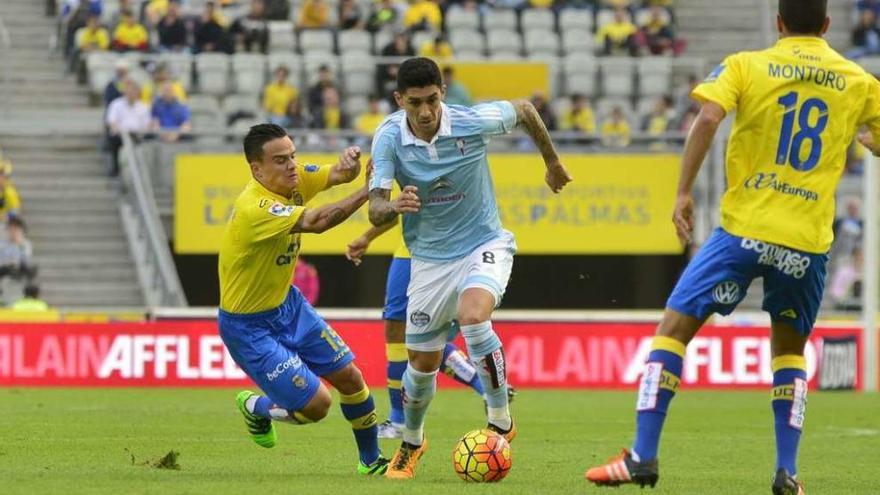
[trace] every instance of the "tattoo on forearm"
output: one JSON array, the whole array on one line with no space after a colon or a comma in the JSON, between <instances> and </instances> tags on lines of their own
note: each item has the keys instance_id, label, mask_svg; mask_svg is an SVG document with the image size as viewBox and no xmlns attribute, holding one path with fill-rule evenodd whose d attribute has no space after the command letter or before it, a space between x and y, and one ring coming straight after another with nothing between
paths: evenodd
<instances>
[{"instance_id":1,"label":"tattoo on forearm","mask_svg":"<svg viewBox=\"0 0 880 495\"><path fill-rule=\"evenodd\" d=\"M341 208L335 207L326 214L325 217L326 227L330 228L337 225L345 220L350 214Z\"/></svg>"},{"instance_id":2,"label":"tattoo on forearm","mask_svg":"<svg viewBox=\"0 0 880 495\"><path fill-rule=\"evenodd\" d=\"M531 138L541 153L545 160L556 156L556 152L548 131L544 123L534 107L530 104L521 104L515 106L517 111L517 122Z\"/></svg>"},{"instance_id":3,"label":"tattoo on forearm","mask_svg":"<svg viewBox=\"0 0 880 495\"><path fill-rule=\"evenodd\" d=\"M398 214L395 210L393 204L390 200L390 191L382 189L375 189L369 192L370 207L369 208L369 220L375 226L379 226L387 223L393 221Z\"/></svg>"}]
</instances>

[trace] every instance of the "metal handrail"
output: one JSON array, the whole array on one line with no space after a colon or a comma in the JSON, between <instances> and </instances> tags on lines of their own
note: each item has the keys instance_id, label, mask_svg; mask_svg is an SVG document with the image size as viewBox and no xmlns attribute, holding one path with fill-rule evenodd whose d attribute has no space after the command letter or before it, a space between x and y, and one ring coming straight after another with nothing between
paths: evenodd
<instances>
[{"instance_id":1,"label":"metal handrail","mask_svg":"<svg viewBox=\"0 0 880 495\"><path fill-rule=\"evenodd\" d=\"M162 305L181 306L188 306L186 297L170 251L168 239L162 227L150 180L145 173L136 152L133 140L129 133L123 132L121 136L123 141L123 152L127 162L127 169L129 173L131 184L130 192L134 198L134 212L139 218L141 225L145 229L147 245L150 251L151 260L156 264L161 300L154 302ZM147 286L147 293L151 289Z\"/></svg>"}]
</instances>

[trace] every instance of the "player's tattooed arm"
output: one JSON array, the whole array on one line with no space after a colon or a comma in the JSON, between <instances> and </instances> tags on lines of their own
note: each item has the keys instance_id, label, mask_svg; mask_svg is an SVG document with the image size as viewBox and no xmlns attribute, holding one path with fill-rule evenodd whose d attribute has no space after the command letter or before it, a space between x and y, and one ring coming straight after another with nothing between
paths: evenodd
<instances>
[{"instance_id":1,"label":"player's tattooed arm","mask_svg":"<svg viewBox=\"0 0 880 495\"><path fill-rule=\"evenodd\" d=\"M572 180L571 176L561 161L546 127L543 121L532 103L527 100L520 99L511 101L517 115L517 125L531 138L543 157L547 170L545 177L545 181L554 193L558 193L564 186Z\"/></svg>"},{"instance_id":2,"label":"player's tattooed arm","mask_svg":"<svg viewBox=\"0 0 880 495\"><path fill-rule=\"evenodd\" d=\"M409 185L404 187L400 194L396 200L390 200L390 190L378 188L372 190L369 195L370 206L369 207L369 218L371 223L375 226L381 226L392 221L401 213L415 213L419 211L421 205L420 200L417 194L418 190L416 186Z\"/></svg>"},{"instance_id":3,"label":"player's tattooed arm","mask_svg":"<svg viewBox=\"0 0 880 495\"><path fill-rule=\"evenodd\" d=\"M356 179L360 172L361 165L360 160L361 152L360 148L355 145L344 150L340 155L339 161L331 169L328 181L329 188L340 184L349 183Z\"/></svg>"},{"instance_id":4,"label":"player's tattooed arm","mask_svg":"<svg viewBox=\"0 0 880 495\"><path fill-rule=\"evenodd\" d=\"M367 201L367 197L366 186L338 202L315 208L307 208L297 221L291 231L291 233L307 232L312 233L321 233L341 223L349 217Z\"/></svg>"}]
</instances>

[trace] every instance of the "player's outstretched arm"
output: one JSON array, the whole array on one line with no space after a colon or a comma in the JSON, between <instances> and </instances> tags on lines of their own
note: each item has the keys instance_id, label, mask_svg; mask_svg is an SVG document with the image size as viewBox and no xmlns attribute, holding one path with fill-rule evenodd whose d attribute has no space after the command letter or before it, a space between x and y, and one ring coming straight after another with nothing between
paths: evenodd
<instances>
[{"instance_id":1,"label":"player's outstretched arm","mask_svg":"<svg viewBox=\"0 0 880 495\"><path fill-rule=\"evenodd\" d=\"M340 155L339 161L331 169L328 180L328 187L332 187L340 184L349 183L356 179L360 172L361 165L360 160L361 152L360 148L355 145L344 150Z\"/></svg>"},{"instance_id":2,"label":"player's outstretched arm","mask_svg":"<svg viewBox=\"0 0 880 495\"><path fill-rule=\"evenodd\" d=\"M702 107L691 128L685 143L680 176L675 207L672 220L676 228L676 232L683 245L691 242L691 235L694 225L694 204L691 194L693 185L717 131L726 114L723 108L714 102L705 102Z\"/></svg>"},{"instance_id":3,"label":"player's outstretched arm","mask_svg":"<svg viewBox=\"0 0 880 495\"><path fill-rule=\"evenodd\" d=\"M547 170L545 177L545 181L554 193L558 193L566 184L572 181L572 177L561 162L548 131L534 106L530 101L521 99L510 101L516 110L517 120L517 126L523 129L530 137L540 152L544 160Z\"/></svg>"},{"instance_id":4,"label":"player's outstretched arm","mask_svg":"<svg viewBox=\"0 0 880 495\"><path fill-rule=\"evenodd\" d=\"M321 233L341 223L349 217L367 201L368 196L366 186L360 189L356 192L337 202L315 208L309 208L305 210L291 230L291 233L305 232L312 233Z\"/></svg>"},{"instance_id":5,"label":"player's outstretched arm","mask_svg":"<svg viewBox=\"0 0 880 495\"><path fill-rule=\"evenodd\" d=\"M396 200L391 201L390 196L391 191L388 189L376 188L369 192L369 218L371 223L375 226L380 226L388 223L392 221L401 213L417 213L420 209L420 200L417 194L418 188L415 186L409 185L403 187L401 193Z\"/></svg>"},{"instance_id":6,"label":"player's outstretched arm","mask_svg":"<svg viewBox=\"0 0 880 495\"><path fill-rule=\"evenodd\" d=\"M349 243L347 247L346 258L353 262L355 266L359 266L371 242L393 228L398 222L398 217L395 215L391 221L383 225L370 227L367 231Z\"/></svg>"}]
</instances>

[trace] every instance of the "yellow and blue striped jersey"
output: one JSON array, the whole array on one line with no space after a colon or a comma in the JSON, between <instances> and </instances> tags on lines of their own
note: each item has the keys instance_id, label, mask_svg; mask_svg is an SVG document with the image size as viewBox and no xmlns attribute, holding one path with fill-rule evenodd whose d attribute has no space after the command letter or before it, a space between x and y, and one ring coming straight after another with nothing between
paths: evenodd
<instances>
[{"instance_id":1,"label":"yellow and blue striped jersey","mask_svg":"<svg viewBox=\"0 0 880 495\"><path fill-rule=\"evenodd\" d=\"M880 83L856 64L844 58L819 37L786 37L764 51L738 53L726 58L692 94L697 101L718 103L726 112L737 111L728 146L726 163L727 189L721 201L721 226L731 234L765 241L812 253L827 253L833 240L832 225L835 209L834 193L845 165L846 151L860 125L866 125L880 141Z\"/></svg>"},{"instance_id":2,"label":"yellow and blue striped jersey","mask_svg":"<svg viewBox=\"0 0 880 495\"><path fill-rule=\"evenodd\" d=\"M269 191L253 178L235 201L233 213L228 221L222 238L219 256L220 308L228 313L245 314L256 313L278 307L287 295L300 247L300 234L290 232L305 210L304 205L317 194L327 188L331 166L298 165L299 183L291 198L286 198Z\"/></svg>"}]
</instances>

